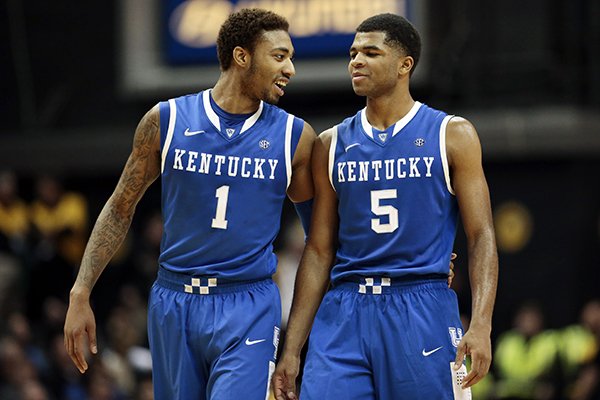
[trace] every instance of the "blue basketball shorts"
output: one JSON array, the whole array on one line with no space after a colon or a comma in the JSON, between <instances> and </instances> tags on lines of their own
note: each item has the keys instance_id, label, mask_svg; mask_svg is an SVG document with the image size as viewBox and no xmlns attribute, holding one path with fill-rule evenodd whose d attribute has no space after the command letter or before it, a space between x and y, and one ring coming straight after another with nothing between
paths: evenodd
<instances>
[{"instance_id":1,"label":"blue basketball shorts","mask_svg":"<svg viewBox=\"0 0 600 400\"><path fill-rule=\"evenodd\" d=\"M452 368L458 343L462 337L462 329L455 292L447 287L446 279L405 282L393 282L391 278L369 278L357 278L355 282L340 282L327 292L317 313L310 336L300 395L301 400L333 399L356 400L417 400L470 399L470 389L463 390L459 387L467 370L463 365L457 374Z\"/></svg>"},{"instance_id":2,"label":"blue basketball shorts","mask_svg":"<svg viewBox=\"0 0 600 400\"><path fill-rule=\"evenodd\" d=\"M151 290L148 309L148 332L153 364L153 376L154 396L155 400L192 399L206 400L251 399L265 399L269 390L270 378L274 370L280 330L281 308L278 288L271 279L248 283L222 284L215 279L193 278L172 273L160 268L158 278Z\"/></svg>"}]
</instances>

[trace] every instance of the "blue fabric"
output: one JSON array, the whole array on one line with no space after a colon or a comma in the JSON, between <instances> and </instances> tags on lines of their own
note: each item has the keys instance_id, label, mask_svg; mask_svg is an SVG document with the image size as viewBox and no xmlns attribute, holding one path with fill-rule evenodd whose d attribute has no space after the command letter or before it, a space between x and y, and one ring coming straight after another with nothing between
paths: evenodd
<instances>
[{"instance_id":1,"label":"blue fabric","mask_svg":"<svg viewBox=\"0 0 600 400\"><path fill-rule=\"evenodd\" d=\"M201 399L237 400L241 398L262 399L266 397L270 374L275 364L281 314L279 291L271 279L258 282L241 285L239 291L228 285L227 290L221 293L204 295L187 293L163 287L159 282L154 284L151 291L148 310L148 331L153 362L153 375L154 395L155 399Z\"/></svg>"},{"instance_id":2,"label":"blue fabric","mask_svg":"<svg viewBox=\"0 0 600 400\"><path fill-rule=\"evenodd\" d=\"M311 218L312 214L313 199L302 202L294 203L294 205L296 212L299 217L304 231L306 236L308 236L310 225Z\"/></svg>"},{"instance_id":3,"label":"blue fabric","mask_svg":"<svg viewBox=\"0 0 600 400\"><path fill-rule=\"evenodd\" d=\"M291 161L304 122L294 117L288 122L291 115L277 107L263 102L260 116L239 115L229 114L210 104L210 97L201 92L160 103L162 152L164 159L164 168L161 175L162 208L164 227L159 264L172 272L217 277L234 281L245 281L269 278L274 274L277 262L273 249L273 242L279 231L283 205L286 197ZM289 124L291 128L288 142L285 135Z\"/></svg>"},{"instance_id":4,"label":"blue fabric","mask_svg":"<svg viewBox=\"0 0 600 400\"><path fill-rule=\"evenodd\" d=\"M302 400L333 399L358 400L368 399L389 400L441 400L454 398L452 386L450 363L455 360L457 339L462 337L462 328L459 315L456 294L447 287L447 281L437 280L402 283L382 287L382 294L376 295L367 287L367 294L358 293L359 284L354 282L339 283L326 294L316 316L309 340L309 345L300 395Z\"/></svg>"},{"instance_id":5,"label":"blue fabric","mask_svg":"<svg viewBox=\"0 0 600 400\"><path fill-rule=\"evenodd\" d=\"M335 147L331 178L338 199L339 229L339 245L336 255L336 262L332 269L332 282L355 274L367 276L375 274L397 277L409 275L448 274L450 257L453 248L458 218L458 208L456 198L449 190L444 169L446 151L440 138L445 137L445 113L433 109L423 104L416 104L413 110L384 133L371 128L362 109L354 116L345 120L337 126L337 141L331 140Z\"/></svg>"}]
</instances>

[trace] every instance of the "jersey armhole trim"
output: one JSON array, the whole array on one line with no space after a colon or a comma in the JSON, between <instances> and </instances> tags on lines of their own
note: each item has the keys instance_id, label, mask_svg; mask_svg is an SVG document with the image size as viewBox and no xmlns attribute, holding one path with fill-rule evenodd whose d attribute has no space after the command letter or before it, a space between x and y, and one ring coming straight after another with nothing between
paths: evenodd
<instances>
[{"instance_id":1,"label":"jersey armhole trim","mask_svg":"<svg viewBox=\"0 0 600 400\"><path fill-rule=\"evenodd\" d=\"M443 120L440 127L439 137L440 153L444 175L445 180L447 189L452 195L456 195L451 184L447 153L446 144L446 139L447 125L450 120L455 115L447 115Z\"/></svg>"},{"instance_id":2,"label":"jersey armhole trim","mask_svg":"<svg viewBox=\"0 0 600 400\"><path fill-rule=\"evenodd\" d=\"M292 131L294 119L294 115L289 114L287 118L285 134L285 159L287 180L286 189L288 188L291 182L292 170L292 158L291 151L292 143L291 145L292 137Z\"/></svg>"},{"instance_id":3,"label":"jersey armhole trim","mask_svg":"<svg viewBox=\"0 0 600 400\"><path fill-rule=\"evenodd\" d=\"M170 113L169 118L169 122L164 145L161 156L161 175L164 171L165 163L167 154L173 137L176 120L177 114L176 104L174 99L170 99L169 102Z\"/></svg>"},{"instance_id":4,"label":"jersey armhole trim","mask_svg":"<svg viewBox=\"0 0 600 400\"><path fill-rule=\"evenodd\" d=\"M329 168L329 179L332 187L334 191L336 191L333 180L333 174L335 155L337 145L338 133L338 127L337 125L332 128L332 133L329 151L328 170Z\"/></svg>"}]
</instances>

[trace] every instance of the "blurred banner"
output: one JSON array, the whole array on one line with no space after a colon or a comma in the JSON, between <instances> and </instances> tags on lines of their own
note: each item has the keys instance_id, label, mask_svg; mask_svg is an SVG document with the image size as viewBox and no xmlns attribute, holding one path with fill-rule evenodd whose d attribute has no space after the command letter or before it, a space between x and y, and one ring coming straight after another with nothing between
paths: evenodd
<instances>
[{"instance_id":1,"label":"blurred banner","mask_svg":"<svg viewBox=\"0 0 600 400\"><path fill-rule=\"evenodd\" d=\"M351 86L347 71L348 53L357 25L366 18L379 13L390 12L406 16L420 30L423 44L427 42L425 22L426 0L229 0L124 0L118 2L120 9L120 89L125 96L142 98L159 97L204 89L214 84L219 76L219 72L215 43L220 26L231 13L242 8L255 7L271 10L284 16L290 21L290 31L296 52L295 65L297 73L291 86L290 91L318 91ZM427 69L427 52L424 52L417 72L412 83L418 82Z\"/></svg>"},{"instance_id":2,"label":"blurred banner","mask_svg":"<svg viewBox=\"0 0 600 400\"><path fill-rule=\"evenodd\" d=\"M356 26L367 17L384 12L396 13L411 19L410 0L376 0L372 1L352 0L240 0L165 0L163 7L163 25L166 35L165 58L168 63L217 63L215 43L220 26L231 13L242 8L262 8L271 10L286 17L290 23L290 30L297 56L303 59L327 57L346 57L352 40Z\"/></svg>"}]
</instances>

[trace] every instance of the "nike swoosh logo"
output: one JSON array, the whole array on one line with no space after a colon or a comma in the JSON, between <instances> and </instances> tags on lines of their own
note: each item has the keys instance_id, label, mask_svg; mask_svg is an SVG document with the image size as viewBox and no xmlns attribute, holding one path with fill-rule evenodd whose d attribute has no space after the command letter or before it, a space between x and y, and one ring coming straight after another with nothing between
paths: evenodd
<instances>
[{"instance_id":1,"label":"nike swoosh logo","mask_svg":"<svg viewBox=\"0 0 600 400\"><path fill-rule=\"evenodd\" d=\"M190 131L189 128L186 128L185 132L184 130L184 135L187 136L193 136L199 134L201 134L205 132L204 130L194 131Z\"/></svg>"},{"instance_id":2,"label":"nike swoosh logo","mask_svg":"<svg viewBox=\"0 0 600 400\"><path fill-rule=\"evenodd\" d=\"M250 340L248 337L245 342L246 345L249 346L257 344L265 341L267 339L254 340Z\"/></svg>"},{"instance_id":3,"label":"nike swoosh logo","mask_svg":"<svg viewBox=\"0 0 600 400\"><path fill-rule=\"evenodd\" d=\"M426 357L427 357L432 354L443 348L443 346L438 347L430 351L426 351L424 348L422 351L422 355Z\"/></svg>"},{"instance_id":4,"label":"nike swoosh logo","mask_svg":"<svg viewBox=\"0 0 600 400\"><path fill-rule=\"evenodd\" d=\"M361 144L359 143L354 143L350 145L345 148L345 152L348 152L349 149L353 147L358 146Z\"/></svg>"}]
</instances>

